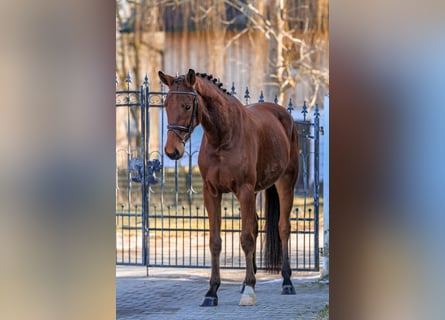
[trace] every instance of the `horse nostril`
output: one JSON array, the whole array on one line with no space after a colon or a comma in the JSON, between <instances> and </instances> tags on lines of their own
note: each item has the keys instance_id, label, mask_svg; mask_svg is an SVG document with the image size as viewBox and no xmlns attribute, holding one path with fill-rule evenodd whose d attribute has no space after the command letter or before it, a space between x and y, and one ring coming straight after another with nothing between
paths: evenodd
<instances>
[{"instance_id":1,"label":"horse nostril","mask_svg":"<svg viewBox=\"0 0 445 320\"><path fill-rule=\"evenodd\" d=\"M177 148L175 148L173 153L170 153L166 151L167 156L171 159L173 160L177 160L182 157L181 156L180 153Z\"/></svg>"},{"instance_id":2,"label":"horse nostril","mask_svg":"<svg viewBox=\"0 0 445 320\"><path fill-rule=\"evenodd\" d=\"M177 160L181 157L180 154L180 153L177 148L175 148L173 156L174 159Z\"/></svg>"}]
</instances>

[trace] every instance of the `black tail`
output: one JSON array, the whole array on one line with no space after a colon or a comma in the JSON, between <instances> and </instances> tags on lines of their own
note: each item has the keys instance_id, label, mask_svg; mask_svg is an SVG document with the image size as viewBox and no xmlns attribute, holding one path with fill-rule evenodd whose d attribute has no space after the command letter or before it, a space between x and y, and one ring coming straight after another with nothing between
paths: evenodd
<instances>
[{"instance_id":1,"label":"black tail","mask_svg":"<svg viewBox=\"0 0 445 320\"><path fill-rule=\"evenodd\" d=\"M277 273L281 270L282 256L281 240L280 239L278 225L280 214L280 207L279 202L278 193L274 185L266 189L265 196L266 222L265 266L268 272Z\"/></svg>"}]
</instances>

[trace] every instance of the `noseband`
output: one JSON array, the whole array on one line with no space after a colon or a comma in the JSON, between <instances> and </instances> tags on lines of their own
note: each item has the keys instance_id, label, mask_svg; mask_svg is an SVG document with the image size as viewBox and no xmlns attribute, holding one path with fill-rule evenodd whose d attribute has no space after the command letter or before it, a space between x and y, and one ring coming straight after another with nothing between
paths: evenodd
<instances>
[{"instance_id":1,"label":"noseband","mask_svg":"<svg viewBox=\"0 0 445 320\"><path fill-rule=\"evenodd\" d=\"M196 91L196 89L194 92L180 91L169 91L168 94L176 94L191 95L195 97L193 99L192 116L188 125L186 126L175 124L168 124L167 126L167 130L172 132L176 134L176 136L180 139L183 144L185 144L190 137L193 131L193 123L197 113L198 105L197 97L198 95ZM185 132L184 136L183 136L178 132L180 131Z\"/></svg>"}]
</instances>

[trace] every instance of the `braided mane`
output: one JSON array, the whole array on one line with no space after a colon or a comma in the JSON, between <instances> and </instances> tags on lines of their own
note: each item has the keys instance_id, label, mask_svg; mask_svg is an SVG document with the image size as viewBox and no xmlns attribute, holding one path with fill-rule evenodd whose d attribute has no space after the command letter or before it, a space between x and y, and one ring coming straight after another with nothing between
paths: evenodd
<instances>
[{"instance_id":1,"label":"braided mane","mask_svg":"<svg viewBox=\"0 0 445 320\"><path fill-rule=\"evenodd\" d=\"M200 78L206 79L214 83L220 90L229 95L231 95L230 92L228 92L226 88L223 88L223 83L219 81L219 79L214 78L213 75L205 73L201 73L197 72L196 75L202 77Z\"/></svg>"}]
</instances>

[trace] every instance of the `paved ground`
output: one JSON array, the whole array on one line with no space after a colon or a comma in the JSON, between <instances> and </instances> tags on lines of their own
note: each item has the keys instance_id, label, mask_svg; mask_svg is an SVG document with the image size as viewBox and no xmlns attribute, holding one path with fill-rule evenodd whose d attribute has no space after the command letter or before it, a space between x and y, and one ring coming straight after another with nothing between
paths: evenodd
<instances>
[{"instance_id":1,"label":"paved ground","mask_svg":"<svg viewBox=\"0 0 445 320\"><path fill-rule=\"evenodd\" d=\"M328 303L328 285L319 282L316 274L298 274L293 277L293 282L296 289L296 295L290 296L280 295L281 281L280 275L271 275L262 271L258 271L256 289L257 305L253 307L238 307L240 296L239 290L244 274L244 270L221 270L222 283L218 292L219 302L217 307L200 307L199 305L208 287L209 269L152 268L146 278L146 268L139 266L116 266L116 318L124 320L145 319L176 319L180 320L193 319L253 319L257 320L264 319L319 319L318 314Z\"/></svg>"}]
</instances>

